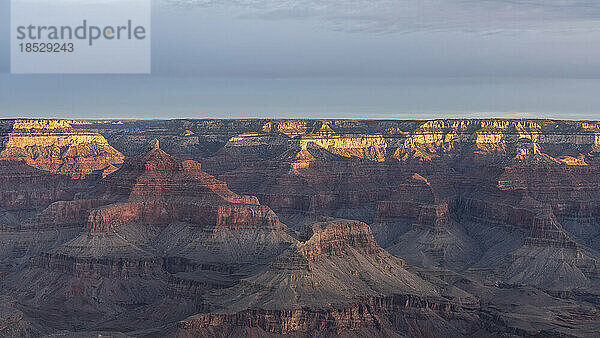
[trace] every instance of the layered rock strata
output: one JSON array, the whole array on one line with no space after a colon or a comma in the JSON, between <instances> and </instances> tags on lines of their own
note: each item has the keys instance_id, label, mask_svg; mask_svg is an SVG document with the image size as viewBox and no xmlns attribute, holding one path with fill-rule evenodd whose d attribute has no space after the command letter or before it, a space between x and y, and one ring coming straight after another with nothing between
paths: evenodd
<instances>
[{"instance_id":1,"label":"layered rock strata","mask_svg":"<svg viewBox=\"0 0 600 338\"><path fill-rule=\"evenodd\" d=\"M72 178L81 179L97 170L102 170L104 175L114 172L123 161L123 155L108 144L105 138L97 133L73 128L68 122L56 120L18 120L14 121L4 121L3 132L0 136L3 146L0 152L0 160L9 161L22 161L35 168L54 173L66 175Z\"/></svg>"},{"instance_id":2,"label":"layered rock strata","mask_svg":"<svg viewBox=\"0 0 600 338\"><path fill-rule=\"evenodd\" d=\"M255 197L238 195L230 191L225 184L202 171L199 163L179 160L165 153L156 142L149 151L135 158L127 159L120 170L107 176L92 189L72 201L57 202L27 222L43 222L56 227L78 224L83 230L80 235L69 241L31 259L28 268L9 280L10 287L24 294L27 285L14 284L20 279L43 287L44 297L26 301L31 306L46 312L59 295L64 295L63 287L72 288L79 283L82 293L69 302L72 310L83 310L81 302L89 302L92 313L108 319L124 306L148 306L166 294L176 294L169 285L209 284L204 276L218 270L232 274L235 267L242 268L278 254L293 241L285 231L285 227L268 207L260 205ZM119 295L119 304L89 298L89 293L100 280L107 285L119 285L126 290L145 285L149 292L124 292ZM212 287L230 285L230 281ZM45 274L49 276L45 279L39 279Z\"/></svg>"},{"instance_id":3,"label":"layered rock strata","mask_svg":"<svg viewBox=\"0 0 600 338\"><path fill-rule=\"evenodd\" d=\"M7 327L51 334L65 330L83 332L124 331L132 335L215 336L265 335L476 336L591 336L600 329L598 316L600 233L600 124L591 121L495 120L383 121L323 120L45 121L3 121L0 125L0 187L0 222L2 229L0 272L3 293L16 297L20 308ZM145 148L155 137L161 142L149 150ZM116 151L130 157L120 165Z\"/></svg>"}]
</instances>

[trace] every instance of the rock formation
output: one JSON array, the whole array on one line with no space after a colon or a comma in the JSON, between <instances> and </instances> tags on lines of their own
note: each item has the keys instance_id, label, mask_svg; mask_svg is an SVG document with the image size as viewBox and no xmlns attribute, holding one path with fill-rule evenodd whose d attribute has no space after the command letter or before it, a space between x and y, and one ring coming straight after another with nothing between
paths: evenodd
<instances>
[{"instance_id":1,"label":"rock formation","mask_svg":"<svg viewBox=\"0 0 600 338\"><path fill-rule=\"evenodd\" d=\"M234 287L214 292L205 298L211 305L210 312L193 316L180 322L176 329L177 334L194 335L204 335L222 331L231 326L242 326L256 327L265 332L281 334L306 333L317 331L337 334L360 329L380 329L389 324L388 313L400 307L404 317L393 319L409 327L414 332L422 331L431 334L444 334L448 333L467 334L452 324L453 319L441 320L435 327L422 327L417 323L411 323L411 318L416 312L424 310L424 315L434 316L456 306L448 299L441 296L433 285L405 270L404 261L387 253L376 244L368 225L355 221L331 219L310 225L313 236L307 241L295 244L278 257L265 271L255 276L242 280ZM473 299L468 297L463 303L465 307L474 306Z\"/></svg>"},{"instance_id":2,"label":"rock formation","mask_svg":"<svg viewBox=\"0 0 600 338\"><path fill-rule=\"evenodd\" d=\"M0 160L7 161L22 161L35 168L46 171L65 175L75 178L83 178L97 170L101 170L106 175L116 170L123 160L123 155L110 146L104 137L97 133L73 128L67 121L47 120L17 120L8 124L6 120L0 128Z\"/></svg>"},{"instance_id":3,"label":"rock formation","mask_svg":"<svg viewBox=\"0 0 600 338\"><path fill-rule=\"evenodd\" d=\"M285 231L285 227L268 207L259 205L256 197L240 196L230 191L224 183L201 171L199 162L179 160L165 153L155 141L155 146L140 156L126 160L121 169L103 179L92 189L72 201L53 204L36 218L48 219L50 224L78 224L83 231L76 238L30 259L29 267L9 279L8 286L23 295L32 284L43 286L36 299L27 303L31 306L45 312L62 297L69 297L75 288L80 290L69 304L69 311L89 311L97 316L114 316L124 306L153 303L165 294L171 272L179 281L194 281L215 270L229 273L264 260L282 251L293 240ZM105 286L97 292L109 293L115 286L124 290L108 303L89 294L99 281ZM88 303L84 309L79 302Z\"/></svg>"},{"instance_id":4,"label":"rock formation","mask_svg":"<svg viewBox=\"0 0 600 338\"><path fill-rule=\"evenodd\" d=\"M345 120L254 120L87 121L5 120L0 123L0 335L102 334L142 336L382 336L594 336L600 329L600 123L590 121L504 120L364 121Z\"/></svg>"}]
</instances>

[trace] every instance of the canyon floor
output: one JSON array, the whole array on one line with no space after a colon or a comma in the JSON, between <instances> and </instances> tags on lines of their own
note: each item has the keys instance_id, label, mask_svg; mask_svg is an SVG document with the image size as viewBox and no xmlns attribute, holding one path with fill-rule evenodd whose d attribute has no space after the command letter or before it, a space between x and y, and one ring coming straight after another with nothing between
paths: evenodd
<instances>
[{"instance_id":1,"label":"canyon floor","mask_svg":"<svg viewBox=\"0 0 600 338\"><path fill-rule=\"evenodd\" d=\"M5 337L281 337L594 337L600 330L600 122L502 119L409 121L387 120L0 120L0 336Z\"/></svg>"}]
</instances>

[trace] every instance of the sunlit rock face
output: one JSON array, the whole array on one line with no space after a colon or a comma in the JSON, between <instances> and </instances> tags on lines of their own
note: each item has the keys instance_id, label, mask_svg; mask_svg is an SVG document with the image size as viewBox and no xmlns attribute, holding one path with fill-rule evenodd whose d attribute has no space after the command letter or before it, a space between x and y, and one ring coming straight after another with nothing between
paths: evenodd
<instances>
[{"instance_id":1,"label":"sunlit rock face","mask_svg":"<svg viewBox=\"0 0 600 338\"><path fill-rule=\"evenodd\" d=\"M344 220L333 220L331 221L314 223L309 226L308 233L312 233L310 240L304 243L300 246L299 251L304 257L310 260L318 260L323 256L339 256L344 254L347 246L368 254L376 254L383 250L377 244L368 225L360 222Z\"/></svg>"},{"instance_id":2,"label":"sunlit rock face","mask_svg":"<svg viewBox=\"0 0 600 338\"><path fill-rule=\"evenodd\" d=\"M508 119L408 121L302 120L208 120L92 121L13 120L0 122L0 307L8 324L0 327L0 337L14 333L90 335L181 336L394 336L594 336L600 327L600 123L591 121L512 120Z\"/></svg>"},{"instance_id":3,"label":"sunlit rock face","mask_svg":"<svg viewBox=\"0 0 600 338\"><path fill-rule=\"evenodd\" d=\"M17 120L15 121L2 121L4 132L0 135L2 147L0 154L0 160L22 161L35 168L53 173L63 174L76 179L81 179L97 170L101 170L104 175L114 172L123 161L123 155L108 144L105 138L97 133L73 128L68 122L57 120Z\"/></svg>"}]
</instances>

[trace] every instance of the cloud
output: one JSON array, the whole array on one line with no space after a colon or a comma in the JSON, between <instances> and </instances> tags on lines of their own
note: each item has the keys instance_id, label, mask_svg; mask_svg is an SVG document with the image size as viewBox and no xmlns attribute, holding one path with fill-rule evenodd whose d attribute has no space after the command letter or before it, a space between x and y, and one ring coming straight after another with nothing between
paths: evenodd
<instances>
[{"instance_id":1,"label":"cloud","mask_svg":"<svg viewBox=\"0 0 600 338\"><path fill-rule=\"evenodd\" d=\"M404 32L450 30L491 33L509 31L597 31L600 27L600 2L596 0L163 0L178 6L197 6L230 8L244 18L258 18L266 20L302 20L311 19L337 30L364 32Z\"/></svg>"}]
</instances>

